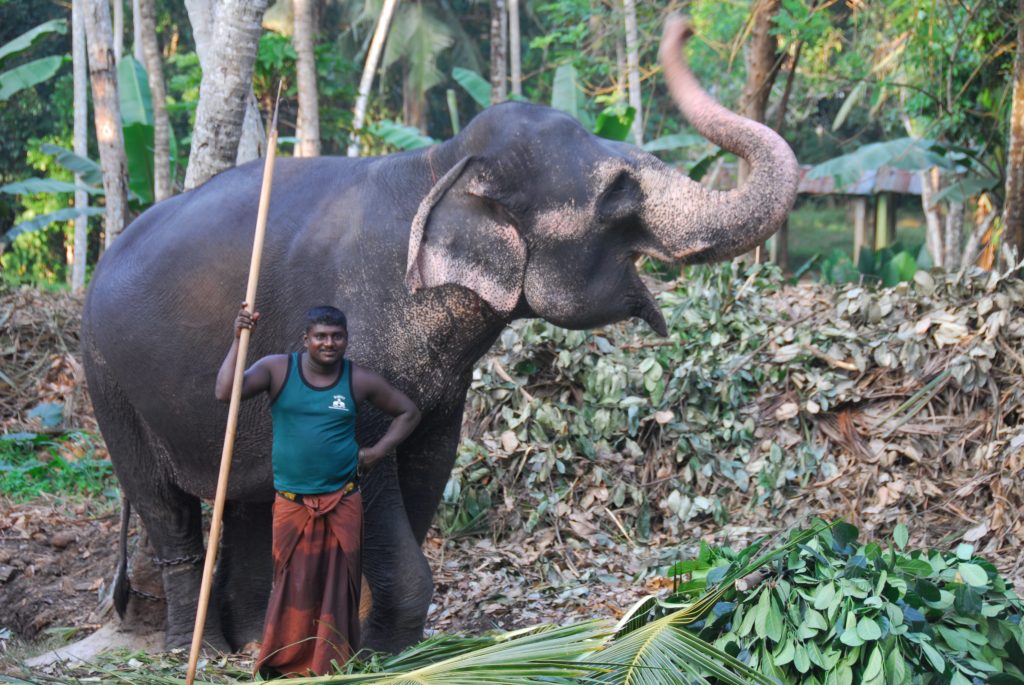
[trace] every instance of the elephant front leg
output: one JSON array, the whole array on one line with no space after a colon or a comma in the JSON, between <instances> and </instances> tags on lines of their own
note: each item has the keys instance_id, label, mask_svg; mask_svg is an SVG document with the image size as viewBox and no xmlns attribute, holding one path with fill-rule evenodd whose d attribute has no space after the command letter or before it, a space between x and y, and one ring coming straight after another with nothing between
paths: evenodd
<instances>
[{"instance_id":1,"label":"elephant front leg","mask_svg":"<svg viewBox=\"0 0 1024 685\"><path fill-rule=\"evenodd\" d=\"M402 501L394 459L390 457L378 464L365 479L362 487L364 506L363 571L372 592L372 608L363 626L362 646L374 650L394 653L421 640L426 617L433 591L433 584L431 571L410 526Z\"/></svg>"}]
</instances>

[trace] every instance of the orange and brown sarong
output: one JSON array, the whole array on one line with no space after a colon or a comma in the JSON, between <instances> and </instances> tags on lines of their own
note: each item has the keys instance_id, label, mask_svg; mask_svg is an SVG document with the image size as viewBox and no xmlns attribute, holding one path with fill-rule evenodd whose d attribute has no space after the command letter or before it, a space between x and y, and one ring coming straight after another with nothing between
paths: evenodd
<instances>
[{"instance_id":1,"label":"orange and brown sarong","mask_svg":"<svg viewBox=\"0 0 1024 685\"><path fill-rule=\"evenodd\" d=\"M298 503L279 495L275 499L273 510L273 542L274 580L266 616L261 650L255 664L254 672L269 668L283 675L326 675L333 672L332 662L343 665L359 647L359 608L361 581L362 499L357 489L347 494L343 491L322 495L304 495Z\"/></svg>"}]
</instances>

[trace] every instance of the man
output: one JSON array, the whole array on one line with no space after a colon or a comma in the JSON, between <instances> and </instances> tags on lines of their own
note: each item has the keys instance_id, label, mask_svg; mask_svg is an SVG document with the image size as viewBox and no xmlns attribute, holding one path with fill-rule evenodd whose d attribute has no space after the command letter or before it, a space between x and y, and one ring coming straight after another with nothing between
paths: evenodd
<instances>
[{"instance_id":1,"label":"man","mask_svg":"<svg viewBox=\"0 0 1024 685\"><path fill-rule=\"evenodd\" d=\"M340 666L358 649L361 570L362 500L357 486L358 478L405 439L420 421L419 411L412 401L379 375L344 358L348 340L346 316L337 308L324 306L307 311L303 352L265 356L244 372L241 395L243 401L265 392L269 395L273 425L272 465L274 478L273 539L274 579L266 617L261 650L254 669L289 674L329 675L334 661ZM215 394L223 403L230 400L241 330L255 328L260 313L250 314L244 302L235 322L235 339L218 372ZM394 418L384 436L373 446L359 447L355 438L357 407L366 400Z\"/></svg>"}]
</instances>

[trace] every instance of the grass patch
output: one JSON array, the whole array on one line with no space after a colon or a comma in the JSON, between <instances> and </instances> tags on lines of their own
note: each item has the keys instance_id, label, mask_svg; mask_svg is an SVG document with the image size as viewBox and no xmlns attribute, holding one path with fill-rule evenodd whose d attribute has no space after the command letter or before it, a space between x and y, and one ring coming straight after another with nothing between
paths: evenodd
<instances>
[{"instance_id":1,"label":"grass patch","mask_svg":"<svg viewBox=\"0 0 1024 685\"><path fill-rule=\"evenodd\" d=\"M97 455L99 442L91 433L76 431L59 436L42 435L28 432L0 436L0 493L16 502L28 501L45 493L57 495L76 495L92 498L117 498L117 491L110 461Z\"/></svg>"}]
</instances>

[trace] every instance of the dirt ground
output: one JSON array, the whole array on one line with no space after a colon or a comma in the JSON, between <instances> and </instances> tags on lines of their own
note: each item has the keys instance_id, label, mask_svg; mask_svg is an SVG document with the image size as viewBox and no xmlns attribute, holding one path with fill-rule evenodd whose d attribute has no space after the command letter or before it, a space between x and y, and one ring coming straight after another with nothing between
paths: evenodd
<instances>
[{"instance_id":1,"label":"dirt ground","mask_svg":"<svg viewBox=\"0 0 1024 685\"><path fill-rule=\"evenodd\" d=\"M102 604L115 568L119 512L90 501L70 503L54 498L45 498L26 504L0 503L0 627L5 629L4 638L41 643L50 637L65 640L82 637L99 627L106 619Z\"/></svg>"}]
</instances>

